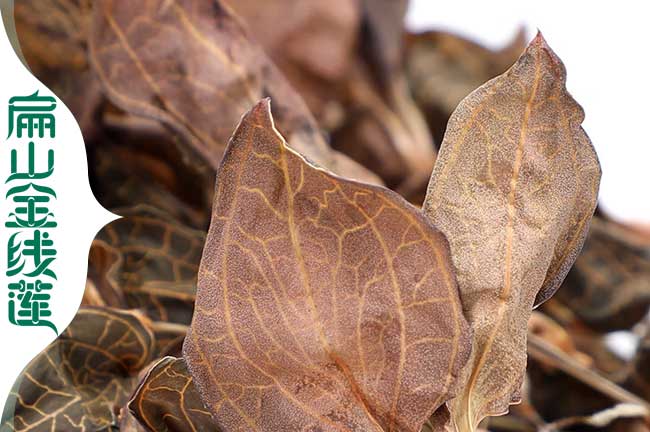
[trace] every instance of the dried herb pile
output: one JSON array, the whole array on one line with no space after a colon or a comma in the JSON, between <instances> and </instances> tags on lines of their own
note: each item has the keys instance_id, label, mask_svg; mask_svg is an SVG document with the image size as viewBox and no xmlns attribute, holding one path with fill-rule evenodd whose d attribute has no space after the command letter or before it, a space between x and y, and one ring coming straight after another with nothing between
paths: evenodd
<instances>
[{"instance_id":1,"label":"dried herb pile","mask_svg":"<svg viewBox=\"0 0 650 432\"><path fill-rule=\"evenodd\" d=\"M99 203L123 217L104 228L92 244L85 296L74 322L23 371L6 405L1 428L18 431L357 431L649 431L650 341L646 316L650 302L650 235L642 229L620 225L595 211L600 174L597 156L581 125L585 113L565 89L566 69L539 33L529 44L523 31L504 49L495 52L448 33L407 34L403 24L407 1L367 0L296 1L206 0L22 0L15 5L15 19L23 53L34 74L60 96L78 119L86 142L91 183ZM636 353L627 359L612 351L607 335L622 330L640 339Z\"/></svg>"}]
</instances>

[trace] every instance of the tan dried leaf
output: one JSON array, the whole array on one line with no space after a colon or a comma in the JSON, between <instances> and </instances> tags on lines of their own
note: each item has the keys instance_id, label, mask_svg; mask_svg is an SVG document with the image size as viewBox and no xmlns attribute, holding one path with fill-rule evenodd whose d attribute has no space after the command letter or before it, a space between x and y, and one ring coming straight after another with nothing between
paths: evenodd
<instances>
[{"instance_id":1,"label":"tan dried leaf","mask_svg":"<svg viewBox=\"0 0 650 432\"><path fill-rule=\"evenodd\" d=\"M218 174L212 221L200 269L196 309L184 348L184 357L206 404L221 429L260 431L419 431L428 416L453 395L455 378L468 354L469 342L445 239L418 210L389 190L337 177L313 166L291 150L274 127L268 101L263 101L244 117L232 139Z\"/></svg>"},{"instance_id":2,"label":"tan dried leaf","mask_svg":"<svg viewBox=\"0 0 650 432\"><path fill-rule=\"evenodd\" d=\"M464 312L474 332L473 351L464 371L464 390L450 405L457 428L462 432L473 431L484 417L506 413L509 404L518 400L526 362L526 327L532 308L550 297L562 281L581 248L596 202L601 171L595 152L581 125L585 114L565 89L566 70L560 60L539 34L509 71L479 88L464 100L452 115L431 180L423 210L450 241Z\"/></svg>"}]
</instances>

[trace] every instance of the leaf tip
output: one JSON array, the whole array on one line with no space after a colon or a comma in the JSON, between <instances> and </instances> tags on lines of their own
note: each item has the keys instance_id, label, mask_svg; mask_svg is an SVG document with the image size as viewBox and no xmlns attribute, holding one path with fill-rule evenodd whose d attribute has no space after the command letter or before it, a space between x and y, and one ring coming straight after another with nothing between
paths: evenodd
<instances>
[{"instance_id":1,"label":"leaf tip","mask_svg":"<svg viewBox=\"0 0 650 432\"><path fill-rule=\"evenodd\" d=\"M266 115L270 116L271 108L271 97L265 97L256 103L250 111L251 114L258 115Z\"/></svg>"},{"instance_id":2,"label":"leaf tip","mask_svg":"<svg viewBox=\"0 0 650 432\"><path fill-rule=\"evenodd\" d=\"M536 35L529 44L525 51L525 54L531 54L538 58L541 53L546 62L551 66L551 69L555 75L562 78L566 76L566 71L562 61L561 60L549 45L542 33L538 28Z\"/></svg>"}]
</instances>

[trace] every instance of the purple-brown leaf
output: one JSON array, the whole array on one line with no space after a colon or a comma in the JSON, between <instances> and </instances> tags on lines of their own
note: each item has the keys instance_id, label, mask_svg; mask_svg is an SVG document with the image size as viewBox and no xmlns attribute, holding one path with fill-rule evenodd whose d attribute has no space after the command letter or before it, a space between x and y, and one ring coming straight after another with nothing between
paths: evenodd
<instances>
[{"instance_id":1,"label":"purple-brown leaf","mask_svg":"<svg viewBox=\"0 0 650 432\"><path fill-rule=\"evenodd\" d=\"M417 209L389 190L340 178L314 167L289 148L274 126L268 101L261 102L244 117L232 139L218 173L211 226L201 264L195 314L184 348L185 360L208 409L224 431L419 431L428 416L453 395L455 378L468 355L469 344L466 324L461 311L446 240Z\"/></svg>"}]
</instances>

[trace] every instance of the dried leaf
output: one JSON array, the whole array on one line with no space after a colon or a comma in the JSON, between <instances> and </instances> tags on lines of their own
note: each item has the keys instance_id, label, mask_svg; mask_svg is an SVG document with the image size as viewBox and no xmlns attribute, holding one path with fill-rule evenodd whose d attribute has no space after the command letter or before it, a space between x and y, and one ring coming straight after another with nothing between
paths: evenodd
<instances>
[{"instance_id":1,"label":"dried leaf","mask_svg":"<svg viewBox=\"0 0 650 432\"><path fill-rule=\"evenodd\" d=\"M122 405L126 403L137 382L137 373L153 360L154 338L147 320L139 312L106 308L82 307L68 328L28 365L16 382L7 402L7 406L16 405L13 411L3 413L2 425L16 431L64 431L77 430L111 432L118 426L117 413Z\"/></svg>"},{"instance_id":2,"label":"dried leaf","mask_svg":"<svg viewBox=\"0 0 650 432\"><path fill-rule=\"evenodd\" d=\"M310 165L288 148L273 124L268 101L263 101L244 117L232 139L218 175L212 222L201 265L195 315L184 346L184 357L205 403L222 430L288 431L301 430L344 431L419 431L428 416L453 394L455 378L467 356L468 341L445 239L419 211L389 190L336 177Z\"/></svg>"},{"instance_id":3,"label":"dried leaf","mask_svg":"<svg viewBox=\"0 0 650 432\"><path fill-rule=\"evenodd\" d=\"M234 11L247 25L249 30L268 55L302 96L316 118L326 127L331 122L332 110L342 109L340 100L342 84L348 77L354 59L361 24L362 12L359 0L313 0L308 2L297 0L277 0L270 2L260 2L256 0L226 0Z\"/></svg>"},{"instance_id":4,"label":"dried leaf","mask_svg":"<svg viewBox=\"0 0 650 432\"><path fill-rule=\"evenodd\" d=\"M580 125L584 117L583 111L565 90L565 67L539 34L511 69L503 75L487 83L466 98L452 115L431 180L423 210L449 239L465 314L474 332L473 351L464 373L464 390L451 404L453 417L460 432L473 431L485 416L503 414L511 402L517 401L526 363L526 327L532 308L549 298L559 286L580 249L595 207L600 175L600 169L593 147Z\"/></svg>"},{"instance_id":5,"label":"dried leaf","mask_svg":"<svg viewBox=\"0 0 650 432\"><path fill-rule=\"evenodd\" d=\"M181 150L173 136L157 122L133 116L119 116L105 114L104 121L106 137L88 142L87 146L93 191L103 206L112 209L142 205L148 205L164 211L189 227L206 230L209 222L214 175L213 170L202 164L195 158L188 158ZM125 124L115 126L116 119L123 120ZM139 124L135 124L135 119L140 120Z\"/></svg>"},{"instance_id":6,"label":"dried leaf","mask_svg":"<svg viewBox=\"0 0 650 432\"><path fill-rule=\"evenodd\" d=\"M79 123L86 139L90 137L96 126L93 117L103 99L100 84L91 71L87 57L87 38L92 0L72 0L63 2L54 0L22 0L14 3L14 15L19 42L26 61L34 75L61 98L72 112Z\"/></svg>"},{"instance_id":7,"label":"dried leaf","mask_svg":"<svg viewBox=\"0 0 650 432\"><path fill-rule=\"evenodd\" d=\"M188 431L201 432L218 432L219 430L211 416L210 412L206 410L183 359L171 357L165 357L151 367L142 380L128 406L135 419L142 425L143 429L152 432L184 432Z\"/></svg>"},{"instance_id":8,"label":"dried leaf","mask_svg":"<svg viewBox=\"0 0 650 432\"><path fill-rule=\"evenodd\" d=\"M637 241L638 236L623 226L595 217L582 251L557 297L572 310L585 323L600 331L610 331L630 328L645 316L650 305L650 246Z\"/></svg>"},{"instance_id":9,"label":"dried leaf","mask_svg":"<svg viewBox=\"0 0 650 432\"><path fill-rule=\"evenodd\" d=\"M112 222L101 230L96 237L91 248L89 268L89 274L97 287L103 287L101 297L106 299L104 304L108 306L141 309L151 320L185 324L190 324L196 292L196 281L201 253L205 237L202 232L188 229L177 223L167 220L153 209L139 207L120 211L125 217ZM107 298L117 291L122 293L125 303L114 304ZM112 257L107 260L102 257Z\"/></svg>"},{"instance_id":10,"label":"dried leaf","mask_svg":"<svg viewBox=\"0 0 650 432\"><path fill-rule=\"evenodd\" d=\"M157 119L180 135L213 169L218 167L229 136L243 113L263 96L270 95L276 100L279 127L288 136L291 146L318 164L341 174L368 181L378 181L376 177L357 164L350 172L341 172L334 151L326 144L306 106L258 46L250 41L247 33L222 2L206 0L150 0L129 4L108 0L95 1L93 27L90 42L92 62L111 100L119 107L130 113Z\"/></svg>"}]
</instances>

